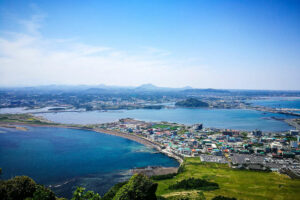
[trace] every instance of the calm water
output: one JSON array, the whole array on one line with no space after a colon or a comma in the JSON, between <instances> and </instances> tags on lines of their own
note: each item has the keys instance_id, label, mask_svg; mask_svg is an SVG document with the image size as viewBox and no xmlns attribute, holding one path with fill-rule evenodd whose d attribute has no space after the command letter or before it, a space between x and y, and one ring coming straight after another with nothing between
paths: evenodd
<instances>
[{"instance_id":1,"label":"calm water","mask_svg":"<svg viewBox=\"0 0 300 200\"><path fill-rule=\"evenodd\" d=\"M259 100L253 100L247 102L254 104L255 105L256 105L268 107L277 108L291 108L300 109L300 98L294 97L279 97L275 98L270 98ZM300 113L299 111L295 111L299 113Z\"/></svg>"},{"instance_id":2,"label":"calm water","mask_svg":"<svg viewBox=\"0 0 300 200\"><path fill-rule=\"evenodd\" d=\"M271 117L284 118L289 118L289 116L271 113L264 113L259 111L238 109L189 109L180 108L176 109L146 110L141 109L137 110L128 110L104 112L92 111L93 112L63 113L47 113L40 115L52 121L63 123L87 124L92 123L101 123L115 121L121 118L131 117L132 118L149 121L164 121L181 123L186 124L203 123L205 127L228 128L242 130L250 130L259 129L263 131L284 131L292 129L289 125L282 121L272 119Z\"/></svg>"},{"instance_id":3,"label":"calm water","mask_svg":"<svg viewBox=\"0 0 300 200\"><path fill-rule=\"evenodd\" d=\"M2 178L10 178L17 175L27 175L33 178L37 182L43 184L57 186L52 188L59 196L70 197L75 185L80 185L101 193L102 194L110 188L113 184L129 177L128 169L136 167L157 166L179 166L176 161L162 154L155 154L153 150L138 143L122 138L94 132L90 131L60 128L29 127L29 131L21 131L13 129L0 128L0 167L3 171Z\"/></svg>"}]
</instances>

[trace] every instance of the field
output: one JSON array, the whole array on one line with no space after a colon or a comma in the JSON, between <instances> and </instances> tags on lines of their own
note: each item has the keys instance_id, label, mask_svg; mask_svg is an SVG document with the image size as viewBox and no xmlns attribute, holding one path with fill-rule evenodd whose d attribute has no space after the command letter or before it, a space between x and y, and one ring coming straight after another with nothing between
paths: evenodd
<instances>
[{"instance_id":1,"label":"field","mask_svg":"<svg viewBox=\"0 0 300 200\"><path fill-rule=\"evenodd\" d=\"M192 199L196 199L199 195L200 190L172 190L168 189L169 186L183 179L191 177L205 179L219 184L220 189L209 191L202 191L207 199L209 200L218 195L221 195L229 197L234 197L238 199L251 200L249 199L266 200L270 199L279 200L295 200L300 199L300 180L293 180L286 176L277 173L269 172L262 172L232 169L227 166L229 165L213 163L202 163L199 158L187 158L185 161L185 168L184 172L179 174L175 177L167 180L155 181L159 184L156 195L168 198L176 196L188 196Z\"/></svg>"},{"instance_id":2,"label":"field","mask_svg":"<svg viewBox=\"0 0 300 200\"><path fill-rule=\"evenodd\" d=\"M166 124L155 124L157 125L153 125L152 128L158 128L163 129L176 130L180 127L178 126L173 126Z\"/></svg>"}]
</instances>

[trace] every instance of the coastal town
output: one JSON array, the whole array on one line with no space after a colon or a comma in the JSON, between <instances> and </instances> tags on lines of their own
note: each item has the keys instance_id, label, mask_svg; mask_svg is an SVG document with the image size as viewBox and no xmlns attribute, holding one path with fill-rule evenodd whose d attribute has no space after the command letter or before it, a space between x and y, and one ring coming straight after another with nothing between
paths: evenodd
<instances>
[{"instance_id":1,"label":"coastal town","mask_svg":"<svg viewBox=\"0 0 300 200\"><path fill-rule=\"evenodd\" d=\"M271 171L286 174L293 178L300 178L300 151L299 147L300 137L299 130L290 130L289 132L275 133L265 133L259 130L247 131L242 131L225 129L205 128L202 124L186 125L174 123L162 122L147 122L128 118L115 122L96 125L94 130L105 133L112 134L127 138L155 148L165 154L176 159L181 163L185 157L198 157L203 162L225 163L234 168L253 170Z\"/></svg>"}]
</instances>

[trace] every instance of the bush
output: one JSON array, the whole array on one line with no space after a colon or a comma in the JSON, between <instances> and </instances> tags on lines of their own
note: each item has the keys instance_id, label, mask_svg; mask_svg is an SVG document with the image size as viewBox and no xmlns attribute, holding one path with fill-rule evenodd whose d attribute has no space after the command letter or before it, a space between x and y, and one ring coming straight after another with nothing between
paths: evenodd
<instances>
[{"instance_id":1,"label":"bush","mask_svg":"<svg viewBox=\"0 0 300 200\"><path fill-rule=\"evenodd\" d=\"M177 175L177 173L172 173L170 174L160 175L152 176L151 179L156 180L161 180L170 179Z\"/></svg>"},{"instance_id":2,"label":"bush","mask_svg":"<svg viewBox=\"0 0 300 200\"><path fill-rule=\"evenodd\" d=\"M205 179L201 179L189 178L190 179L185 179L181 181L176 183L173 185L169 186L169 189L218 189L219 187L217 183L206 181Z\"/></svg>"},{"instance_id":3,"label":"bush","mask_svg":"<svg viewBox=\"0 0 300 200\"><path fill-rule=\"evenodd\" d=\"M0 199L5 200L16 200L14 199L22 200L28 197L33 197L33 195L36 190L36 183L30 178L26 176L18 176L11 179L3 181L0 182Z\"/></svg>"},{"instance_id":4,"label":"bush","mask_svg":"<svg viewBox=\"0 0 300 200\"><path fill-rule=\"evenodd\" d=\"M97 193L92 192L94 191L85 191L85 188L81 187L76 187L78 188L74 191L73 196L71 200L100 200L101 198L99 194Z\"/></svg>"},{"instance_id":5,"label":"bush","mask_svg":"<svg viewBox=\"0 0 300 200\"><path fill-rule=\"evenodd\" d=\"M212 199L213 200L238 200L235 198L233 198L221 196L217 196Z\"/></svg>"},{"instance_id":6,"label":"bush","mask_svg":"<svg viewBox=\"0 0 300 200\"><path fill-rule=\"evenodd\" d=\"M113 198L121 187L128 183L128 181L123 182L115 184L111 189L110 187L110 189L103 197L101 200L112 200Z\"/></svg>"},{"instance_id":7,"label":"bush","mask_svg":"<svg viewBox=\"0 0 300 200\"><path fill-rule=\"evenodd\" d=\"M56 198L54 192L53 193L50 189L43 187L45 186L40 185L36 185L36 189L34 193L33 192L33 196L32 200L55 200Z\"/></svg>"},{"instance_id":8,"label":"bush","mask_svg":"<svg viewBox=\"0 0 300 200\"><path fill-rule=\"evenodd\" d=\"M121 187L118 191L113 199L114 200L155 200L157 199L155 193L157 188L157 184L152 182L147 176L140 174L136 174L131 177L131 178L128 182L128 183Z\"/></svg>"},{"instance_id":9,"label":"bush","mask_svg":"<svg viewBox=\"0 0 300 200\"><path fill-rule=\"evenodd\" d=\"M183 173L185 169L185 164L181 164L179 168L178 169L177 174Z\"/></svg>"}]
</instances>

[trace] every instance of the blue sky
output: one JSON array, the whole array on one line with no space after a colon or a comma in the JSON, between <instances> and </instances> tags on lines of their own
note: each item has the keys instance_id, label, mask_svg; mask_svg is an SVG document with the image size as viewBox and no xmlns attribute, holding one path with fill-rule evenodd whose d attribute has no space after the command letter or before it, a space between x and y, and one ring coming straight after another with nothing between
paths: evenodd
<instances>
[{"instance_id":1,"label":"blue sky","mask_svg":"<svg viewBox=\"0 0 300 200\"><path fill-rule=\"evenodd\" d=\"M149 1L13 1L6 1L0 0L0 86L17 86L59 84L87 84L92 85L99 84L132 86L149 83L161 86L176 87L190 86L200 88L264 89L289 89L300 90L300 1L294 1L188 1L169 1L165 0Z\"/></svg>"}]
</instances>

